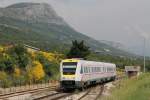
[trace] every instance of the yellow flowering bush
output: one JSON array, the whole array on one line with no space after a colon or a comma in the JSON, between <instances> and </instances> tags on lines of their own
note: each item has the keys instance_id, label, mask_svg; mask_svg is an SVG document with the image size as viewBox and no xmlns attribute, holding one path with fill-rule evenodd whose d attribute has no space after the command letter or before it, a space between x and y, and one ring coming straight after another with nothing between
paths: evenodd
<instances>
[{"instance_id":1,"label":"yellow flowering bush","mask_svg":"<svg viewBox=\"0 0 150 100\"><path fill-rule=\"evenodd\" d=\"M0 71L0 80L5 80L7 78L7 74L3 71Z\"/></svg>"},{"instance_id":2,"label":"yellow flowering bush","mask_svg":"<svg viewBox=\"0 0 150 100\"><path fill-rule=\"evenodd\" d=\"M60 63L60 61L65 57L63 55L56 52L55 53L41 52L40 52L47 60L51 62Z\"/></svg>"},{"instance_id":3,"label":"yellow flowering bush","mask_svg":"<svg viewBox=\"0 0 150 100\"><path fill-rule=\"evenodd\" d=\"M19 77L21 73L21 70L19 68L15 68L14 71L14 77Z\"/></svg>"},{"instance_id":4,"label":"yellow flowering bush","mask_svg":"<svg viewBox=\"0 0 150 100\"><path fill-rule=\"evenodd\" d=\"M0 53L4 51L4 49L1 45L0 48Z\"/></svg>"},{"instance_id":5,"label":"yellow flowering bush","mask_svg":"<svg viewBox=\"0 0 150 100\"><path fill-rule=\"evenodd\" d=\"M28 72L29 79L33 79L37 81L38 80L42 79L45 75L45 72L44 72L42 64L38 61L33 61L33 66Z\"/></svg>"}]
</instances>

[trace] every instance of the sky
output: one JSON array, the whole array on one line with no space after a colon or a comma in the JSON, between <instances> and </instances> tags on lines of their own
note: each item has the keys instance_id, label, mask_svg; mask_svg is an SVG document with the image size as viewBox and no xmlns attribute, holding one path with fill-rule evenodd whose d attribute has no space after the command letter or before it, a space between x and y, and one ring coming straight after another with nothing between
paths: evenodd
<instances>
[{"instance_id":1,"label":"sky","mask_svg":"<svg viewBox=\"0 0 150 100\"><path fill-rule=\"evenodd\" d=\"M15 3L24 2L45 2L50 4L55 9L59 16L61 16L74 28L78 31L94 38L98 40L105 40L117 42L121 43L126 46L132 51L141 54L143 54L143 50L144 38L146 39L146 54L150 55L150 38L149 40L150 34L150 19L149 21L150 15L150 0L0 0L0 7L4 7L11 4Z\"/></svg>"}]
</instances>

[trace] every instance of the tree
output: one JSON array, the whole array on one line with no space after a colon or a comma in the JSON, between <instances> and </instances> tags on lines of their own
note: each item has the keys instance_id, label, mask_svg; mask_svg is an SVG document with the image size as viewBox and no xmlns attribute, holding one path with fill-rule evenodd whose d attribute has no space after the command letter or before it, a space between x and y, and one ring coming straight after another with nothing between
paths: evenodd
<instances>
[{"instance_id":1,"label":"tree","mask_svg":"<svg viewBox=\"0 0 150 100\"><path fill-rule=\"evenodd\" d=\"M16 62L16 65L23 69L25 69L25 68L29 62L29 55L26 48L23 48L25 47L21 45L17 45L13 47L9 50L9 52L11 56L11 57L15 59L14 62L15 64Z\"/></svg>"},{"instance_id":2,"label":"tree","mask_svg":"<svg viewBox=\"0 0 150 100\"><path fill-rule=\"evenodd\" d=\"M1 71L5 71L11 73L14 71L14 62L12 57L11 57L7 54L3 55L1 55L0 58L0 69Z\"/></svg>"},{"instance_id":3,"label":"tree","mask_svg":"<svg viewBox=\"0 0 150 100\"><path fill-rule=\"evenodd\" d=\"M55 75L59 72L59 66L58 68L59 64L60 63L58 63L62 57L60 56L59 55L59 60L56 56L55 58L55 54L50 53L46 53L42 52L44 53L38 53L37 55L37 59L43 66L43 68L45 72L46 76L51 77Z\"/></svg>"},{"instance_id":4,"label":"tree","mask_svg":"<svg viewBox=\"0 0 150 100\"><path fill-rule=\"evenodd\" d=\"M42 64L38 61L33 61L33 64L32 69L31 67L28 71L28 76L30 80L35 79L33 80L37 81L41 79L45 76L45 74Z\"/></svg>"},{"instance_id":5,"label":"tree","mask_svg":"<svg viewBox=\"0 0 150 100\"><path fill-rule=\"evenodd\" d=\"M1 54L4 50L4 49L1 45L0 47L0 52Z\"/></svg>"},{"instance_id":6,"label":"tree","mask_svg":"<svg viewBox=\"0 0 150 100\"><path fill-rule=\"evenodd\" d=\"M4 80L7 79L8 76L7 75L4 71L0 71L0 80Z\"/></svg>"},{"instance_id":7,"label":"tree","mask_svg":"<svg viewBox=\"0 0 150 100\"><path fill-rule=\"evenodd\" d=\"M20 77L21 73L21 71L17 66L14 70L14 73L13 74L15 78L16 78Z\"/></svg>"},{"instance_id":8,"label":"tree","mask_svg":"<svg viewBox=\"0 0 150 100\"><path fill-rule=\"evenodd\" d=\"M67 55L68 58L84 58L85 59L90 53L89 47L85 45L83 40L80 42L79 43L76 39L75 41L72 41L72 46L70 50Z\"/></svg>"}]
</instances>

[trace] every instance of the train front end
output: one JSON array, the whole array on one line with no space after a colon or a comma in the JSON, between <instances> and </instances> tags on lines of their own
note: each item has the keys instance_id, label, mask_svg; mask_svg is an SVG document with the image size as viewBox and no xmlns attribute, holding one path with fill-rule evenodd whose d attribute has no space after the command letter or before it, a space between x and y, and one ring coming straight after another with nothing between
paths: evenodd
<instances>
[{"instance_id":1,"label":"train front end","mask_svg":"<svg viewBox=\"0 0 150 100\"><path fill-rule=\"evenodd\" d=\"M67 60L63 60L60 65L60 72L61 76L60 81L60 85L62 89L75 89L76 87L76 75L78 63L78 60L74 59L65 59Z\"/></svg>"}]
</instances>

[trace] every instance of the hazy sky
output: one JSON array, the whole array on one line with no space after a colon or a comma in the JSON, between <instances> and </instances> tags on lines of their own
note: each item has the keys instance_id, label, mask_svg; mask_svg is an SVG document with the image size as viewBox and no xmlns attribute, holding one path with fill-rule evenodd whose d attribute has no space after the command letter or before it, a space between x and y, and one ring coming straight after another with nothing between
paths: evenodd
<instances>
[{"instance_id":1,"label":"hazy sky","mask_svg":"<svg viewBox=\"0 0 150 100\"><path fill-rule=\"evenodd\" d=\"M147 51L149 50L150 52L150 43L149 39L150 31L150 0L0 0L0 6L3 7L14 3L23 2L45 2L50 3L60 16L61 16L73 27L78 31L95 38L95 39L100 40L107 40L119 42L129 47L134 51L142 53L143 47L142 49L143 43L143 37L146 37L147 45Z\"/></svg>"}]
</instances>

